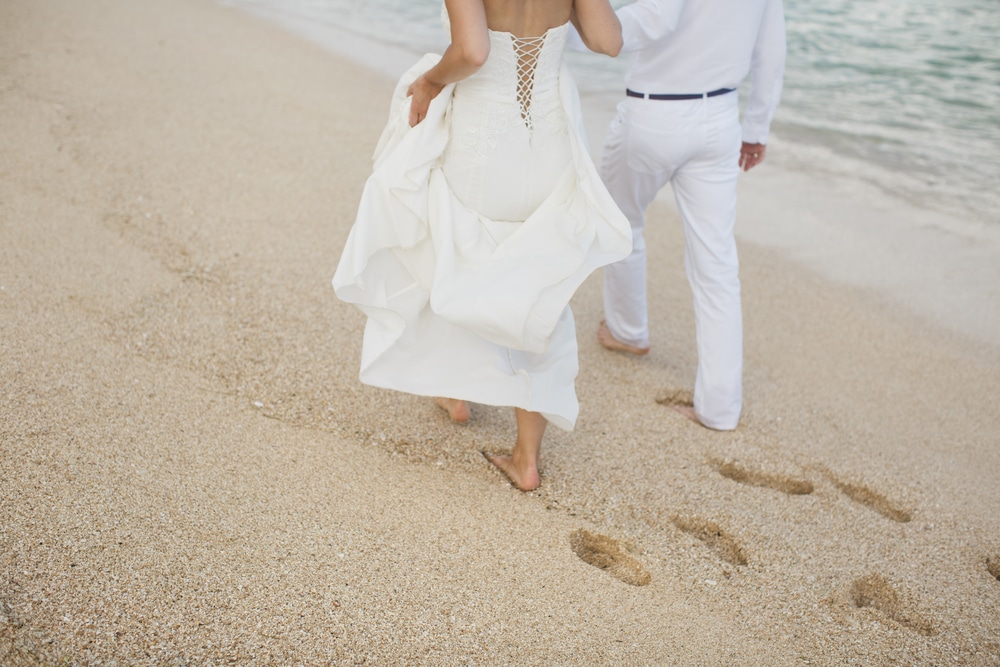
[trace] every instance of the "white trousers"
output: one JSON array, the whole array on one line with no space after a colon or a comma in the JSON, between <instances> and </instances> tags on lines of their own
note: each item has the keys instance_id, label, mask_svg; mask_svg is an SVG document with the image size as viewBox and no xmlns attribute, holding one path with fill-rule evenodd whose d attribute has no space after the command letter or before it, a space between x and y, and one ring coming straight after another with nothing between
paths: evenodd
<instances>
[{"instance_id":1,"label":"white trousers","mask_svg":"<svg viewBox=\"0 0 1000 667\"><path fill-rule=\"evenodd\" d=\"M604 307L607 326L617 339L640 348L649 346L646 268L645 211L660 189L670 182L682 220L685 243L685 269L693 293L698 361L694 390L694 410L704 426L725 431L737 427L742 405L742 319L737 254L734 231L741 134L737 93L683 101L628 98L620 103L604 145L601 174L613 198L630 221L633 233L633 252L628 258L604 268Z\"/></svg>"}]
</instances>

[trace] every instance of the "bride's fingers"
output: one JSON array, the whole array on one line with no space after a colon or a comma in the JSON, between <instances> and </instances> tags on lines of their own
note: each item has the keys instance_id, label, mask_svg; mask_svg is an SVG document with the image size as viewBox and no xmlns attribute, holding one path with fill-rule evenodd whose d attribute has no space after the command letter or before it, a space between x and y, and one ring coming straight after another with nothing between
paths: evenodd
<instances>
[{"instance_id":1,"label":"bride's fingers","mask_svg":"<svg viewBox=\"0 0 1000 667\"><path fill-rule=\"evenodd\" d=\"M422 121L426 115L429 104L429 100L425 101L416 94L411 97L411 102L409 120L409 125L412 127Z\"/></svg>"}]
</instances>

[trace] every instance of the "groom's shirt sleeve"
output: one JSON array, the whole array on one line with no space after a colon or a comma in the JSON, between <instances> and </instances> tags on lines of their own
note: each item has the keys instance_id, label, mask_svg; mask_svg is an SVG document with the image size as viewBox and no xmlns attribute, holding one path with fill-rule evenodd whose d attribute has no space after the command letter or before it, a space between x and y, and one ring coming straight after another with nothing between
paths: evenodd
<instances>
[{"instance_id":1,"label":"groom's shirt sleeve","mask_svg":"<svg viewBox=\"0 0 1000 667\"><path fill-rule=\"evenodd\" d=\"M621 23L623 43L622 52L632 52L644 49L657 43L676 29L685 0L639 0L620 9L616 13Z\"/></svg>"},{"instance_id":2,"label":"groom's shirt sleeve","mask_svg":"<svg viewBox=\"0 0 1000 667\"><path fill-rule=\"evenodd\" d=\"M742 127L743 142L767 144L770 125L781 97L786 55L786 41L785 22L781 0L768 0L754 46L750 67L751 88L746 107Z\"/></svg>"}]
</instances>

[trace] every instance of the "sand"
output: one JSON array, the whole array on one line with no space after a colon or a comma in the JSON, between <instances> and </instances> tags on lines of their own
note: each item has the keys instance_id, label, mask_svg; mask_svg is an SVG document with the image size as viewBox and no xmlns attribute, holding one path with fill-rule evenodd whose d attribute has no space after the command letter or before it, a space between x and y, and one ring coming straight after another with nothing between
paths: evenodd
<instances>
[{"instance_id":1,"label":"sand","mask_svg":"<svg viewBox=\"0 0 1000 667\"><path fill-rule=\"evenodd\" d=\"M550 429L543 450L543 485L530 495L514 491L479 453L510 447L515 429L509 409L474 406L470 425L453 425L432 401L364 387L356 380L363 317L334 297L329 281L351 223L393 82L251 17L204 0L7 0L0 10L0 664L969 665L1000 665L1000 347L978 329L927 316L877 290L836 280L777 243L741 245L746 317L746 411L738 430L725 434L702 429L654 399L690 387L695 365L690 295L683 277L675 212L659 203L651 211L653 350L642 359L604 351L592 335L601 313L599 275L587 281L574 300L581 354L581 416L574 434ZM748 178L743 205L779 206L755 193Z\"/></svg>"}]
</instances>

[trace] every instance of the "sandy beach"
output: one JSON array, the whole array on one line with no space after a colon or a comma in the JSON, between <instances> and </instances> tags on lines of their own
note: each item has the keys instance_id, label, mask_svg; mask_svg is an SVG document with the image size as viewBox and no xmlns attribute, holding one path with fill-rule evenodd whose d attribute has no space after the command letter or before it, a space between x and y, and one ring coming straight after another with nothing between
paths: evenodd
<instances>
[{"instance_id":1,"label":"sandy beach","mask_svg":"<svg viewBox=\"0 0 1000 667\"><path fill-rule=\"evenodd\" d=\"M940 243L867 244L859 217L819 237L778 233L774 211L825 220L859 205L859 192L837 181L824 188L778 158L746 178L741 191L741 251L746 337L746 411L736 432L703 430L655 400L690 388L695 368L693 322L676 214L665 201L650 211L653 350L639 359L605 351L592 335L601 315L599 274L573 298L580 345L580 419L573 434L550 429L543 450L543 486L528 495L514 490L479 452L507 450L515 437L511 410L475 405L470 425L454 425L431 400L372 389L357 382L363 315L335 298L330 284L386 114L393 81L249 15L202 0L9 0L0 5L0 665L224 664L249 665L999 665L1000 661L1000 339L994 247L932 223ZM952 253L952 264L987 267L967 274L968 290L945 290L950 273L928 271L930 251ZM850 252L854 264L827 259Z\"/></svg>"}]
</instances>

